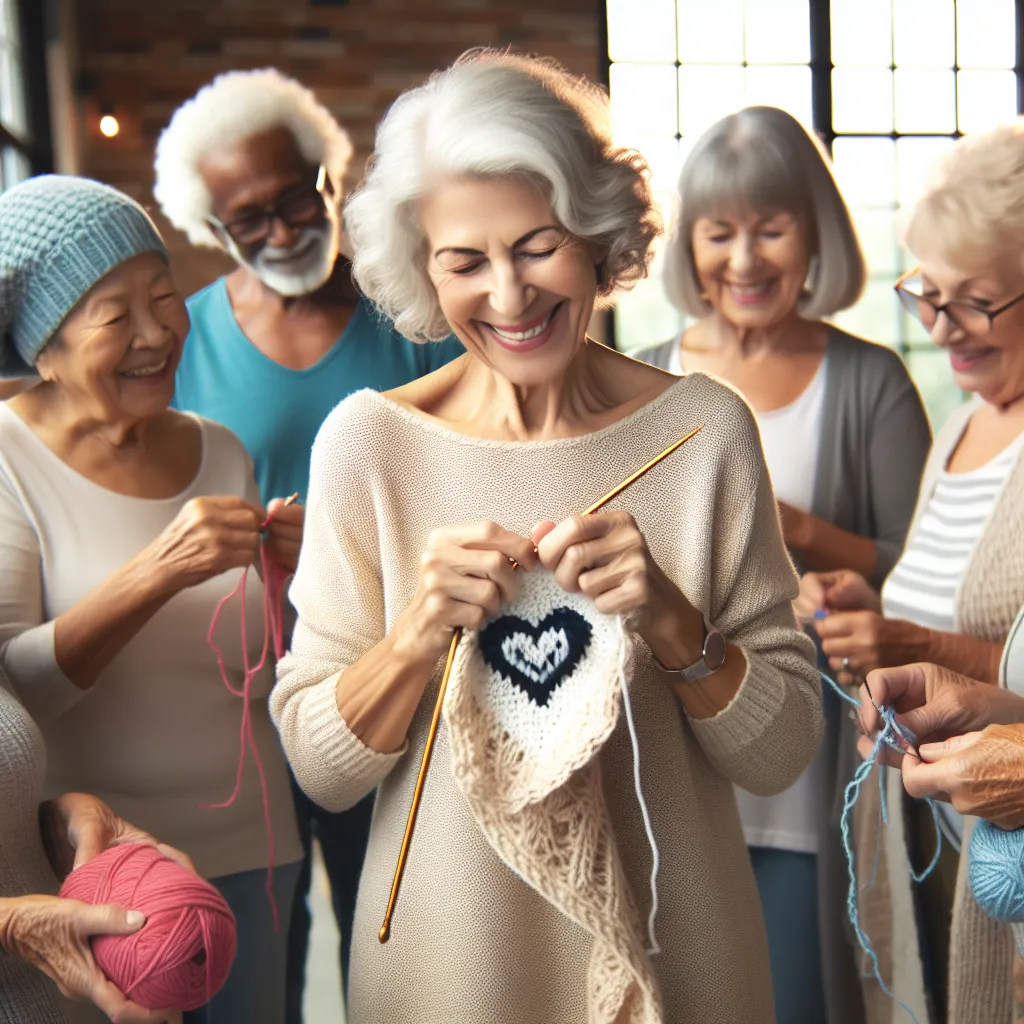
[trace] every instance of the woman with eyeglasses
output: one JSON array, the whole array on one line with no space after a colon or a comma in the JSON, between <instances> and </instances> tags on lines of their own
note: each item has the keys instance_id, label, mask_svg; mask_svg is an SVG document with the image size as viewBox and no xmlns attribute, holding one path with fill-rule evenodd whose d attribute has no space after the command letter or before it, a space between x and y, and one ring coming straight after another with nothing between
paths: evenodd
<instances>
[{"instance_id":1,"label":"woman with eyeglasses","mask_svg":"<svg viewBox=\"0 0 1024 1024\"><path fill-rule=\"evenodd\" d=\"M829 614L815 624L833 669L863 675L875 668L927 661L997 686L1005 639L1024 600L1024 178L1024 121L1020 121L960 140L946 156L907 224L906 245L922 262L896 285L901 303L930 330L933 341L948 354L955 384L974 397L957 410L936 437L925 471L915 517L905 550L879 595L860 575L847 571L804 577L803 600ZM923 1020L1008 1021L1011 1002L1011 941L1009 931L981 913L965 883L970 824L946 804L940 805L943 848L936 871L918 888L910 887L906 858L920 871L936 849L930 811L914 803L904 807L899 776L889 778L888 812L895 825L884 832L876 869L878 787L866 786L859 806L860 881L876 878L881 894L864 903L868 932L886 964L893 989ZM919 943L913 942L914 920L920 923Z\"/></svg>"},{"instance_id":2,"label":"woman with eyeglasses","mask_svg":"<svg viewBox=\"0 0 1024 1024\"><path fill-rule=\"evenodd\" d=\"M249 672L262 659L264 586L255 570L246 579L248 635L242 634L238 604L227 606L214 637L223 653L223 675L206 639L217 608L241 585L242 571L260 563L261 525L267 517L246 451L231 431L211 421L168 408L190 319L169 271L167 250L148 216L133 200L105 185L75 177L43 175L0 194L0 378L35 377L35 385L0 407L0 671L43 733L47 748L46 793L93 792L123 818L190 854L198 871L219 888L238 919L238 956L226 985L204 1008L185 1014L185 1024L280 1024L284 1019L286 928L276 926L266 891L270 860L279 918L288 921L302 857L286 765L266 706L275 666ZM303 508L279 507L266 530L266 555L287 571L295 567L302 533ZM215 807L230 797L238 776L240 728L246 710L263 770L258 774L251 751L233 803Z\"/></svg>"}]
</instances>

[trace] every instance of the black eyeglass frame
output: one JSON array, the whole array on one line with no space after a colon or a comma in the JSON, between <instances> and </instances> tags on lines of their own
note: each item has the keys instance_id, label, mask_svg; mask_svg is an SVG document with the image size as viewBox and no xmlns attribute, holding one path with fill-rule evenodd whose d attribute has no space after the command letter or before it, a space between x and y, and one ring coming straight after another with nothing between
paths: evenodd
<instances>
[{"instance_id":1,"label":"black eyeglass frame","mask_svg":"<svg viewBox=\"0 0 1024 1024\"><path fill-rule=\"evenodd\" d=\"M904 295L911 297L915 303L925 303L934 311L936 323L940 314L945 314L950 322L964 331L965 327L949 315L948 308L955 305L967 306L978 314L986 317L989 325L986 334L993 330L993 321L998 316L1024 300L1024 292L1003 305L993 310L986 310L971 303L960 300L952 300L941 305L937 305L922 295L917 294L904 287L906 281L920 273L920 265L902 274L895 284L894 289L903 308L909 313L923 323L918 312L910 308L903 298Z\"/></svg>"},{"instance_id":2,"label":"black eyeglass frame","mask_svg":"<svg viewBox=\"0 0 1024 1024\"><path fill-rule=\"evenodd\" d=\"M222 221L211 213L207 215L206 220L217 232L221 233L238 245L252 246L261 244L270 235L273 220L277 219L290 228L297 227L281 216L280 207L297 194L299 189L308 187L303 185L288 190L279 197L276 202L228 222ZM258 215L263 217L264 230L260 236L249 240L240 239L232 233L232 226L253 218ZM324 203L325 214L328 198L333 195L334 190L325 166L318 166L314 189Z\"/></svg>"}]
</instances>

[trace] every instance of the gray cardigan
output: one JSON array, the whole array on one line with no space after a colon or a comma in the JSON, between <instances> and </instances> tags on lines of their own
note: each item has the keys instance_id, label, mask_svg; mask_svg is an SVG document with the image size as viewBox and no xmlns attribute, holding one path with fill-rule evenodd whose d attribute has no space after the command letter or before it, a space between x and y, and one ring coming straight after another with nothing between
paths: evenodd
<instances>
[{"instance_id":1,"label":"gray cardigan","mask_svg":"<svg viewBox=\"0 0 1024 1024\"><path fill-rule=\"evenodd\" d=\"M848 531L876 540L877 561L872 583L879 588L899 557L912 521L921 478L931 444L931 431L921 399L900 356L889 348L861 339L834 328L830 329L826 351L824 412L811 513ZM824 805L819 808L818 865L819 924L828 1024L863 1024L864 1006L854 953L855 943L846 915L847 870L841 843L839 825L844 790L858 763L855 731L844 723L842 710L829 688L823 688L827 728L819 756L824 770ZM668 371L674 347L680 342L676 339L633 354L637 358Z\"/></svg>"},{"instance_id":2,"label":"gray cardigan","mask_svg":"<svg viewBox=\"0 0 1024 1024\"><path fill-rule=\"evenodd\" d=\"M825 411L811 513L845 530L877 541L877 564L872 584L879 588L901 554L913 515L921 476L931 443L931 432L923 404L901 358L893 349L855 337L833 327L829 333L826 355ZM638 359L666 370L679 337L633 354Z\"/></svg>"}]
</instances>

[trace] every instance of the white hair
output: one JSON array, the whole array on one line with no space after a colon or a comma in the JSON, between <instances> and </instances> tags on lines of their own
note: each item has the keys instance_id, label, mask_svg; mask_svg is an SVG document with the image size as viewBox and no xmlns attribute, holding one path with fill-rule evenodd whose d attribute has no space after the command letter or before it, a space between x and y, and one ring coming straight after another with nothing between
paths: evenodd
<instances>
[{"instance_id":1,"label":"white hair","mask_svg":"<svg viewBox=\"0 0 1024 1024\"><path fill-rule=\"evenodd\" d=\"M923 193L909 214L905 234L906 245L916 256L935 255L959 269L977 269L1009 256L1019 261L1024 240L1024 118L1018 117L1012 122L961 138L936 164Z\"/></svg>"},{"instance_id":2,"label":"white hair","mask_svg":"<svg viewBox=\"0 0 1024 1024\"><path fill-rule=\"evenodd\" d=\"M233 71L221 74L178 109L159 139L156 150L154 194L162 210L173 225L187 234L192 244L221 247L207 220L211 210L211 197L199 171L199 165L212 151L278 128L285 128L292 134L303 157L314 165L323 165L339 191L353 151L347 133L310 90L272 68L247 71Z\"/></svg>"},{"instance_id":3,"label":"white hair","mask_svg":"<svg viewBox=\"0 0 1024 1024\"><path fill-rule=\"evenodd\" d=\"M665 256L664 283L670 301L684 313L700 317L712 312L703 296L693 259L692 241L695 222L701 218L752 209L762 213L784 211L795 216L810 233L813 257L808 291L797 307L802 317L813 320L833 314L852 305L862 293L868 272L852 219L831 172L828 158L820 143L790 114L775 107L753 106L719 120L698 139L685 162L678 185L679 211Z\"/></svg>"},{"instance_id":4,"label":"white hair","mask_svg":"<svg viewBox=\"0 0 1024 1024\"><path fill-rule=\"evenodd\" d=\"M354 251L353 272L358 285L406 337L420 342L444 338L450 331L427 273L425 237L417 219L416 202L440 177L519 178L536 182L544 191L560 224L579 239L595 243L606 255L601 265L598 295L603 299L647 274L651 243L661 226L652 202L647 164L639 154L612 144L607 94L584 79L574 77L550 61L483 49L473 52L397 99L378 128L374 155L362 187L347 201L343 222Z\"/></svg>"}]
</instances>

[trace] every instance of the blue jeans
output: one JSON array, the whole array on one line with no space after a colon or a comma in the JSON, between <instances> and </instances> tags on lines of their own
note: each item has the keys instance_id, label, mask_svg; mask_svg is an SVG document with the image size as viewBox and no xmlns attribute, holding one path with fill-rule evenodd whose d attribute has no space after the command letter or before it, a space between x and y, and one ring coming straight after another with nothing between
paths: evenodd
<instances>
[{"instance_id":1,"label":"blue jeans","mask_svg":"<svg viewBox=\"0 0 1024 1024\"><path fill-rule=\"evenodd\" d=\"M274 868L273 885L280 925L275 935L271 909L266 890L266 869L259 869L210 879L232 909L237 921L237 951L235 961L225 986L204 1007L183 1014L184 1024L282 1024L285 1015L286 951L294 896L302 865L301 860Z\"/></svg>"},{"instance_id":2,"label":"blue jeans","mask_svg":"<svg viewBox=\"0 0 1024 1024\"><path fill-rule=\"evenodd\" d=\"M816 855L764 847L750 847L749 851L761 900L767 933L777 1024L823 1024L827 1019L822 972L819 934Z\"/></svg>"}]
</instances>

